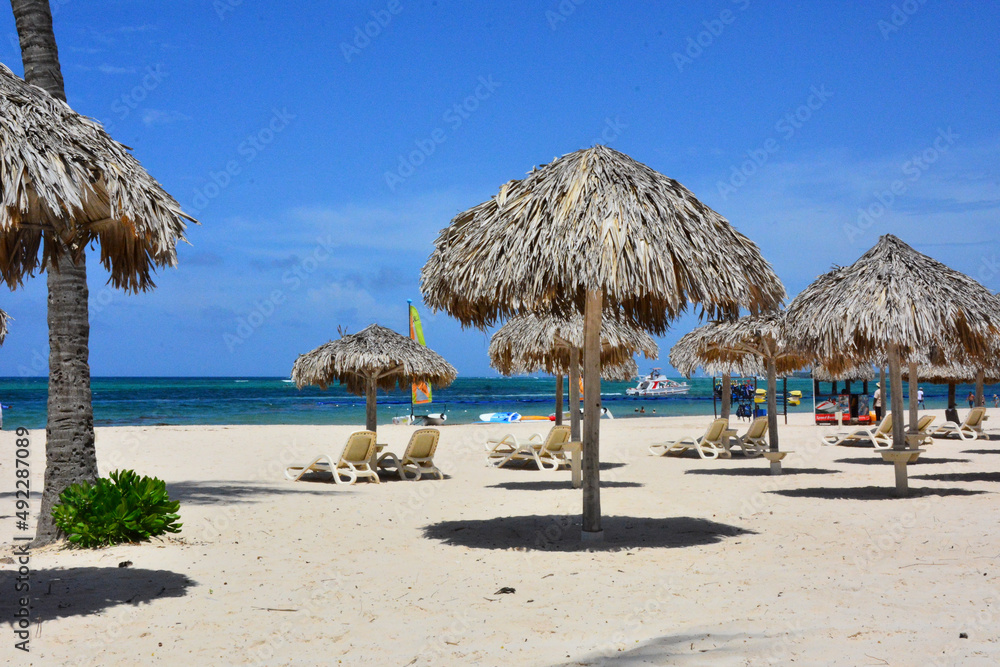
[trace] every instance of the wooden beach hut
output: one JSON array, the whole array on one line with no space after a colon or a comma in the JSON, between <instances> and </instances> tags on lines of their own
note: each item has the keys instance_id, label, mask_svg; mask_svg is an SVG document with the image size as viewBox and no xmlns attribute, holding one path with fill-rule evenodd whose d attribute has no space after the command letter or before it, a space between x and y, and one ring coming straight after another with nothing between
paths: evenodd
<instances>
[{"instance_id":1,"label":"wooden beach hut","mask_svg":"<svg viewBox=\"0 0 1000 667\"><path fill-rule=\"evenodd\" d=\"M626 322L653 333L663 333L671 320L696 303L708 317L736 317L742 307L754 313L779 306L786 291L755 244L734 229L727 220L694 197L684 186L619 152L601 145L562 156L522 178L505 183L493 198L457 215L435 242L435 248L421 273L421 288L426 302L433 308L446 311L463 324L484 328L523 312L549 312L564 316L577 312L584 315L583 377L586 388L583 436L583 539L601 539L599 474L600 392L600 337L603 318Z\"/></svg>"},{"instance_id":2,"label":"wooden beach hut","mask_svg":"<svg viewBox=\"0 0 1000 667\"><path fill-rule=\"evenodd\" d=\"M343 384L349 392L366 397L366 430L377 431L377 389L391 390L397 387L409 389L412 382L431 382L440 386L448 386L457 376L456 369L437 353L413 340L385 327L373 324L360 332L346 335L299 356L293 366L291 378L300 389L308 385L315 385L323 389L336 382Z\"/></svg>"}]
</instances>

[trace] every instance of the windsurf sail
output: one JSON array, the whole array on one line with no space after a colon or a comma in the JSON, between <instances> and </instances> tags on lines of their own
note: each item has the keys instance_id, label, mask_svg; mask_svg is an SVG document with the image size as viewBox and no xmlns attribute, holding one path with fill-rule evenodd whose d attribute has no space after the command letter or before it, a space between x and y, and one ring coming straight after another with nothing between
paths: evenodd
<instances>
[{"instance_id":1,"label":"windsurf sail","mask_svg":"<svg viewBox=\"0 0 1000 667\"><path fill-rule=\"evenodd\" d=\"M420 318L416 307L412 305L412 300L407 300L409 311L409 326L410 338L423 346L426 346ZM433 401L431 382L418 382L412 384L411 391L411 404L416 405L430 403Z\"/></svg>"}]
</instances>

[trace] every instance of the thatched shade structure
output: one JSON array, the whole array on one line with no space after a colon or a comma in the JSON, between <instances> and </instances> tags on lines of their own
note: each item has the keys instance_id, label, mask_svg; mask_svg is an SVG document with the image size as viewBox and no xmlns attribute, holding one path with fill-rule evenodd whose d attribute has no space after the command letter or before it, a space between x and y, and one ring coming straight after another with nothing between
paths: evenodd
<instances>
[{"instance_id":1,"label":"thatched shade structure","mask_svg":"<svg viewBox=\"0 0 1000 667\"><path fill-rule=\"evenodd\" d=\"M557 422L561 422L562 402L562 376L568 373L571 415L571 438L579 440L579 357L584 344L584 318L578 313L564 319L550 314L530 313L514 317L493 335L489 348L491 365L505 375L543 371L557 376L556 408ZM648 333L615 320L604 320L602 325L600 358L602 378L609 380L630 379L639 373L632 354L642 352L648 360L658 356L658 346Z\"/></svg>"},{"instance_id":2,"label":"thatched shade structure","mask_svg":"<svg viewBox=\"0 0 1000 667\"><path fill-rule=\"evenodd\" d=\"M917 375L920 380L935 384L972 384L976 382L981 371L986 383L991 384L1000 383L1000 367L993 363L989 369L981 366L956 362L942 365L924 364L918 364ZM901 372L904 380L909 380L909 368L903 368Z\"/></svg>"},{"instance_id":3,"label":"thatched shade structure","mask_svg":"<svg viewBox=\"0 0 1000 667\"><path fill-rule=\"evenodd\" d=\"M922 363L917 368L916 377L924 381L934 384L946 384L948 388L947 406L949 410L953 410L957 407L956 396L956 384L975 384L975 405L985 405L985 398L983 394L983 385L1000 383L1000 367L995 362L988 368L967 363L954 362L946 364L938 364ZM911 381L909 367L902 369L903 381Z\"/></svg>"},{"instance_id":4,"label":"thatched shade structure","mask_svg":"<svg viewBox=\"0 0 1000 667\"><path fill-rule=\"evenodd\" d=\"M903 433L901 363L911 363L911 388L920 355L932 350L955 349L973 359L985 361L1000 331L1000 302L978 282L914 250L895 236L885 234L876 245L850 266L837 268L820 277L797 296L789 306L787 314L790 335L814 353L815 357L835 371L858 362L887 359L889 367L894 449L900 452L907 449ZM897 466L897 493L906 494L905 466ZM911 396L911 428L916 424L916 400Z\"/></svg>"},{"instance_id":5,"label":"thatched shade structure","mask_svg":"<svg viewBox=\"0 0 1000 667\"><path fill-rule=\"evenodd\" d=\"M8 332L9 322L9 317L5 311L0 310L0 345L4 342Z\"/></svg>"},{"instance_id":6,"label":"thatched shade structure","mask_svg":"<svg viewBox=\"0 0 1000 667\"><path fill-rule=\"evenodd\" d=\"M194 221L129 152L128 148L112 139L98 123L73 111L66 103L25 82L0 63L0 147L2 202L0 209L0 277L11 287L68 253L76 257L95 241L100 245L101 261L110 273L111 284L130 290L144 290L152 286L151 274L155 266L176 265L176 243L184 238L185 220Z\"/></svg>"},{"instance_id":7,"label":"thatched shade structure","mask_svg":"<svg viewBox=\"0 0 1000 667\"><path fill-rule=\"evenodd\" d=\"M562 315L584 313L584 381L587 388L599 388L601 319L606 309L610 317L661 334L671 320L694 302L710 316L736 316L742 307L755 313L775 307L785 298L784 288L756 246L679 183L604 145L564 155L520 180L506 182L495 197L456 216L435 242L435 249L421 273L421 289L430 307L445 310L465 325L486 327L503 318L526 312L547 311ZM600 393L589 389L585 398L583 470L584 537L600 538L599 463Z\"/></svg>"},{"instance_id":8,"label":"thatched shade structure","mask_svg":"<svg viewBox=\"0 0 1000 667\"><path fill-rule=\"evenodd\" d=\"M377 430L376 389L391 390L397 387L403 388L414 382L428 381L446 387L456 378L458 372L443 357L424 346L387 328L373 324L356 334L345 335L298 357L293 367L291 378L299 388L309 385L316 385L323 389L336 381L344 385L352 393L366 396L366 429L373 431Z\"/></svg>"},{"instance_id":9,"label":"thatched shade structure","mask_svg":"<svg viewBox=\"0 0 1000 667\"><path fill-rule=\"evenodd\" d=\"M775 311L736 319L711 322L685 335L677 344L682 346L680 352L688 355L678 354L677 363L686 358L700 359L705 364L719 363L750 364L756 361L765 365L767 378L767 393L768 429L770 452L780 451L777 425L776 386L777 373L785 374L808 365L810 357L790 343L787 338L784 313ZM772 461L772 472L780 473L780 461ZM672 350L671 363L676 362Z\"/></svg>"}]
</instances>

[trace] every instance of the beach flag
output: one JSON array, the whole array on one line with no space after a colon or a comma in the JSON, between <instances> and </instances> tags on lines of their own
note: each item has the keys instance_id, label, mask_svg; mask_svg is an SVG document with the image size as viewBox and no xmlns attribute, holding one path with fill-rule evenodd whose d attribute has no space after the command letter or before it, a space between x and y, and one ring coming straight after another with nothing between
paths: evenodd
<instances>
[{"instance_id":1,"label":"beach flag","mask_svg":"<svg viewBox=\"0 0 1000 667\"><path fill-rule=\"evenodd\" d=\"M409 309L409 324L410 338L421 345L426 346L425 340L419 315L416 307L412 305L412 301L408 299ZM411 393L412 401L413 405L424 404L432 402L432 390L430 382L419 382L412 384Z\"/></svg>"}]
</instances>

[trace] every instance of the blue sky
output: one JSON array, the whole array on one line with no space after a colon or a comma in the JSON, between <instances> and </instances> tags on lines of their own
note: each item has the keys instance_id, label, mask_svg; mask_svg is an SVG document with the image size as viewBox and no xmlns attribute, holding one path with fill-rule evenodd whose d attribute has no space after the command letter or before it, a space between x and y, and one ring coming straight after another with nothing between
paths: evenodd
<instances>
[{"instance_id":1,"label":"blue sky","mask_svg":"<svg viewBox=\"0 0 1000 667\"><path fill-rule=\"evenodd\" d=\"M604 142L684 184L761 246L792 296L833 264L849 264L887 232L999 291L1000 129L995 111L1000 105L1000 7L990 3L926 0L814 3L750 0L609 3L590 0L488 2L380 0L277 3L236 0L153 2L52 2L68 100L77 111L100 120L200 222L179 252L179 268L159 272L156 291L136 296L113 291L95 260L91 264L91 362L93 375L287 375L296 356L336 336L338 324L356 332L373 321L405 331L407 297L419 302L418 275L436 236L455 214L492 196L500 185L559 155ZM16 321L0 354L0 376L46 374L45 283L41 276L0 301ZM492 374L486 355L488 336L423 308L428 343L468 375ZM10 10L0 12L0 61L23 73ZM698 323L688 315L660 340L662 358L676 339Z\"/></svg>"}]
</instances>

